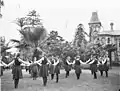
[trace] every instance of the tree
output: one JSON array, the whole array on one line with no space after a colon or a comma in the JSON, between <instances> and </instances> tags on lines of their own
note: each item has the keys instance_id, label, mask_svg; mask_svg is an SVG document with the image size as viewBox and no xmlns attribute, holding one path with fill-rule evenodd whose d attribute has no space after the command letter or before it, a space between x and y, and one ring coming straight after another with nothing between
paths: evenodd
<instances>
[{"instance_id":1,"label":"tree","mask_svg":"<svg viewBox=\"0 0 120 91\"><path fill-rule=\"evenodd\" d=\"M5 37L0 37L0 48L1 46L0 51L2 56L6 56L6 52L7 54L6 50L10 49L12 47L7 46L9 45L9 41L8 43L5 43Z\"/></svg>"},{"instance_id":2,"label":"tree","mask_svg":"<svg viewBox=\"0 0 120 91\"><path fill-rule=\"evenodd\" d=\"M74 45L80 47L83 40L84 43L85 41L86 43L85 35L89 35L84 31L83 25L81 24L79 24L77 28L77 30L75 34Z\"/></svg>"},{"instance_id":3,"label":"tree","mask_svg":"<svg viewBox=\"0 0 120 91\"><path fill-rule=\"evenodd\" d=\"M25 41L21 40L12 39L9 41L15 43L14 47L18 49L20 53L22 58L24 59L22 60L26 60L27 57L28 59L28 54L30 54L30 49L31 51L30 45L28 45Z\"/></svg>"},{"instance_id":4,"label":"tree","mask_svg":"<svg viewBox=\"0 0 120 91\"><path fill-rule=\"evenodd\" d=\"M40 45L42 41L44 41L47 35L46 29L42 27L26 27L28 28L24 28L24 30L21 30L19 31L20 33L23 37L26 43L32 47L33 47L34 51L38 48L36 47L40 47L38 46ZM34 54L36 55L36 51ZM38 53L38 55L39 55L39 54ZM34 56L34 55L33 54L33 56Z\"/></svg>"},{"instance_id":5,"label":"tree","mask_svg":"<svg viewBox=\"0 0 120 91\"><path fill-rule=\"evenodd\" d=\"M25 47L25 44L29 45L31 47L30 51L32 48L34 55L33 53L33 57L36 56L37 56L38 59L38 55L39 55L37 51L36 51L39 46L39 50L40 49L39 45L41 45L44 40L46 40L47 33L46 29L42 26L41 20L39 16L35 10L32 11L30 11L28 15L27 16L27 17L18 18L16 24L22 29L19 29L19 31L21 35L21 41L19 41L20 43L18 44L21 44L17 47ZM22 41L24 42L21 42Z\"/></svg>"},{"instance_id":6,"label":"tree","mask_svg":"<svg viewBox=\"0 0 120 91\"><path fill-rule=\"evenodd\" d=\"M87 39L86 41L85 35L89 36L88 35L84 30L83 25L84 24L79 24L77 28L77 30L75 34L75 37L73 43L74 46L78 47L79 50L81 47L82 51L84 47L85 48L86 43L87 45Z\"/></svg>"},{"instance_id":7,"label":"tree","mask_svg":"<svg viewBox=\"0 0 120 91\"><path fill-rule=\"evenodd\" d=\"M28 27L24 28L24 29L19 31L20 33L23 37L27 43L28 44L30 44L37 48L40 42L42 42L45 38L47 34L47 32L45 28L41 27Z\"/></svg>"},{"instance_id":8,"label":"tree","mask_svg":"<svg viewBox=\"0 0 120 91\"><path fill-rule=\"evenodd\" d=\"M7 43L5 43L5 37L0 37L0 53L1 55L0 56L2 56L2 61L6 63L6 64L10 62L7 61L9 61L7 57L5 56L9 56L10 53L8 52L7 51L13 47L11 47L9 46L9 42Z\"/></svg>"},{"instance_id":9,"label":"tree","mask_svg":"<svg viewBox=\"0 0 120 91\"><path fill-rule=\"evenodd\" d=\"M20 51L24 49L27 49L29 47L28 43L27 45L25 41L21 41L14 39L9 40L14 43L16 43L18 44L14 46L20 50Z\"/></svg>"},{"instance_id":10,"label":"tree","mask_svg":"<svg viewBox=\"0 0 120 91\"><path fill-rule=\"evenodd\" d=\"M40 17L39 13L38 15L37 12L34 10L33 10L28 13L26 21L27 21L27 25L32 25L32 27L40 25L38 26L41 26L42 25Z\"/></svg>"},{"instance_id":11,"label":"tree","mask_svg":"<svg viewBox=\"0 0 120 91\"><path fill-rule=\"evenodd\" d=\"M104 46L105 45L101 44L100 40L96 40L98 41L95 43L91 41L87 43L85 51L85 56L86 60L87 60L91 57L89 56L94 54L98 57L103 57L106 53L106 49L105 51Z\"/></svg>"},{"instance_id":12,"label":"tree","mask_svg":"<svg viewBox=\"0 0 120 91\"><path fill-rule=\"evenodd\" d=\"M21 17L23 18L17 18L15 23L21 28L22 31L23 28L26 24L26 17Z\"/></svg>"},{"instance_id":13,"label":"tree","mask_svg":"<svg viewBox=\"0 0 120 91\"><path fill-rule=\"evenodd\" d=\"M62 51L62 47L61 47L63 43L64 39L60 36L59 36L57 31L51 31L48 36L48 38L46 42L41 46L44 47L45 50L47 50L47 53L51 55L56 55L60 56Z\"/></svg>"},{"instance_id":14,"label":"tree","mask_svg":"<svg viewBox=\"0 0 120 91\"><path fill-rule=\"evenodd\" d=\"M4 6L4 2L0 0L0 17L2 17L1 11L1 7Z\"/></svg>"}]
</instances>

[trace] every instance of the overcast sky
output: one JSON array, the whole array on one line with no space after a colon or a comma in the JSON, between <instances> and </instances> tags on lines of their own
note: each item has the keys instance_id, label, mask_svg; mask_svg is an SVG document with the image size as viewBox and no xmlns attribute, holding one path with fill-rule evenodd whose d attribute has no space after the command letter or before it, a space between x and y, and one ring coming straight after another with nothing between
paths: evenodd
<instances>
[{"instance_id":1,"label":"overcast sky","mask_svg":"<svg viewBox=\"0 0 120 91\"><path fill-rule=\"evenodd\" d=\"M97 11L98 13L99 18L105 30L109 30L110 28L110 22L114 22L114 29L116 30L120 30L120 4L119 0L4 0L5 5L2 9L2 12L3 16L1 20L0 18L0 36L5 36L7 41L12 38L13 39L20 39L20 36L18 31L16 30L20 28L15 24L13 23L15 19L19 17L23 17L31 10L35 9L40 15L43 20L43 22L42 20L44 26L47 30L48 32L52 30L54 30L58 31L59 35L65 38L66 40L71 41L72 41L75 34L75 30L78 24L81 23L84 25L85 31L89 33L89 28L88 24L90 20L92 13L92 12Z\"/></svg>"}]
</instances>

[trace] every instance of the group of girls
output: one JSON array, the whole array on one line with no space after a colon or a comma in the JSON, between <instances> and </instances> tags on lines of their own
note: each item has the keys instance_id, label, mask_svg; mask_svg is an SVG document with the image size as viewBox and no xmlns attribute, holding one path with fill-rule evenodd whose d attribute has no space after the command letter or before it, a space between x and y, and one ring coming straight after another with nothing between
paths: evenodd
<instances>
[{"instance_id":1,"label":"group of girls","mask_svg":"<svg viewBox=\"0 0 120 91\"><path fill-rule=\"evenodd\" d=\"M46 54L43 54L41 58L38 61L35 56L34 59L32 62L28 62L24 60L24 61L20 58L20 54L18 53L17 53L13 61L8 64L2 63L3 65L7 67L13 64L14 65L12 71L14 83L15 88L18 88L19 78L20 80L23 76L22 74L21 63L27 64L25 65L30 66L31 66L31 72L33 75L33 80L36 80L38 72L40 77L41 76L43 80L43 85L46 86L47 82L47 77L48 77L50 73L51 75L51 80L53 80L55 74L56 76L56 82L57 84L59 80L60 68L60 59L57 55L56 57L52 56L48 58L47 59ZM109 58L106 55L103 59L101 58L97 59L93 54L90 59L88 61L84 62L81 59L80 61L80 56L76 56L74 60L72 62L70 56L67 57L65 61L64 66L66 73L65 77L67 78L68 77L72 67L73 65L75 72L77 80L78 79L80 79L80 75L82 72L81 68L81 64L90 64L90 68L91 72L94 76L94 79L97 79L97 75L96 73L99 68L101 75L103 75L103 71L107 72L106 73L106 77L108 77L108 72L109 68L107 64ZM39 68L38 66L39 64Z\"/></svg>"},{"instance_id":2,"label":"group of girls","mask_svg":"<svg viewBox=\"0 0 120 91\"><path fill-rule=\"evenodd\" d=\"M4 66L7 66L3 61L0 61L0 76L3 76ZM2 58L0 58L0 60L2 60Z\"/></svg>"},{"instance_id":3,"label":"group of girls","mask_svg":"<svg viewBox=\"0 0 120 91\"><path fill-rule=\"evenodd\" d=\"M102 56L104 57L98 57L98 59L96 55L90 55L92 56L88 59L90 60L88 60L85 62L84 63L81 59L80 61L80 56L76 56L74 61L72 62L70 62L70 57L68 56L65 63L66 79L68 77L72 66L70 65L74 65L74 68L77 79L81 78L80 77L81 72L82 74L81 65L82 64L84 64L82 65L87 64L91 66L89 67L91 71L91 73L94 77L94 79L97 79L97 73L99 69L101 76L103 76L103 72L105 71L106 75L107 78L108 76L109 66L110 60L109 62L109 57L106 55Z\"/></svg>"},{"instance_id":4,"label":"group of girls","mask_svg":"<svg viewBox=\"0 0 120 91\"><path fill-rule=\"evenodd\" d=\"M78 80L80 77L81 72L82 74L81 68L81 64L86 64L86 62L82 62L80 59L80 56L76 56L74 60L75 61L71 61L71 59L69 55L66 59L64 69L65 67L66 75L66 79L68 77L72 67L75 69L75 73Z\"/></svg>"},{"instance_id":5,"label":"group of girls","mask_svg":"<svg viewBox=\"0 0 120 91\"><path fill-rule=\"evenodd\" d=\"M103 76L103 72L107 73L106 74L106 77L108 77L108 73L110 66L110 60L108 56L106 55L103 56L105 57L99 57L99 59L98 64L99 64L98 68L100 72L101 76Z\"/></svg>"},{"instance_id":6,"label":"group of girls","mask_svg":"<svg viewBox=\"0 0 120 91\"><path fill-rule=\"evenodd\" d=\"M102 57L91 56L90 60L86 61L90 64L91 75L92 73L94 75L94 79L97 79L97 73L99 69L101 76L103 76L103 72L105 71L106 75L106 77L108 77L109 65L110 61L108 55L105 55Z\"/></svg>"},{"instance_id":7,"label":"group of girls","mask_svg":"<svg viewBox=\"0 0 120 91\"><path fill-rule=\"evenodd\" d=\"M59 59L60 58L56 57L56 60L52 58L53 61L49 61L51 60L47 58L46 55L47 54L43 54L41 58L42 59L36 60L36 57L33 58L35 59L31 62L24 61L20 58L20 54L18 53L17 53L13 61L8 64L2 63L5 67L10 67L8 66L13 65L12 71L14 83L15 88L18 88L19 79L23 78L23 76L21 66L22 63L28 66L31 66L31 70L30 68L32 75L33 73L33 80L36 80L37 76L37 73L39 73L39 74L43 79L43 85L46 86L47 82L47 76L49 76L49 67L50 69L53 65L54 69L53 71L55 71L51 74L52 76L53 79L53 74L56 74L56 82L58 82L59 78L60 70L59 63ZM40 67L41 68L38 68L38 64Z\"/></svg>"}]
</instances>

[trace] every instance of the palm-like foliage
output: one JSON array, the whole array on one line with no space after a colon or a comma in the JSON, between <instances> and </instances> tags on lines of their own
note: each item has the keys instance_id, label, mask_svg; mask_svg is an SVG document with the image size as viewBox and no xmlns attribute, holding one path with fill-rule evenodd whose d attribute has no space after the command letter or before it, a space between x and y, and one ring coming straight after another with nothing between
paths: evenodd
<instances>
[{"instance_id":1,"label":"palm-like foliage","mask_svg":"<svg viewBox=\"0 0 120 91\"><path fill-rule=\"evenodd\" d=\"M1 46L1 55L4 56L7 54L7 50L11 49L12 47L7 46L9 45L9 41L8 43Z\"/></svg>"},{"instance_id":2,"label":"palm-like foliage","mask_svg":"<svg viewBox=\"0 0 120 91\"><path fill-rule=\"evenodd\" d=\"M37 13L34 9L32 12L31 10L27 16L22 18L18 18L16 23L21 29L19 31L22 36L20 37L25 41L23 42L15 40L10 40L18 44L16 47L17 48L23 49L24 48L28 48L26 47L30 46L33 53L34 53L33 56L37 54L36 53L39 55L36 56L40 55L37 53L38 50L37 47L39 47L39 44L42 44L46 37L47 33L46 29L42 26L41 19L39 18L39 14L37 14ZM37 49L37 51L35 50Z\"/></svg>"},{"instance_id":3,"label":"palm-like foliage","mask_svg":"<svg viewBox=\"0 0 120 91\"><path fill-rule=\"evenodd\" d=\"M24 40L19 40L21 41L14 39L9 40L14 43L15 43L14 47L17 48L17 51L18 49L21 54L22 57L23 55L23 59L26 60L26 58L27 58L31 59L32 53L31 54L32 50L30 47L31 46L27 44Z\"/></svg>"},{"instance_id":4,"label":"palm-like foliage","mask_svg":"<svg viewBox=\"0 0 120 91\"><path fill-rule=\"evenodd\" d=\"M11 47L4 46L2 47L1 48L1 54L5 52L7 50L11 48Z\"/></svg>"},{"instance_id":5,"label":"palm-like foliage","mask_svg":"<svg viewBox=\"0 0 120 91\"><path fill-rule=\"evenodd\" d=\"M20 41L15 39L14 39L9 40L14 43L18 43L19 45Z\"/></svg>"},{"instance_id":6,"label":"palm-like foliage","mask_svg":"<svg viewBox=\"0 0 120 91\"><path fill-rule=\"evenodd\" d=\"M5 41L5 37L0 37L0 47L1 51L0 52L3 57L6 53L6 50L10 49L12 47L7 46L9 45L9 41L6 45Z\"/></svg>"},{"instance_id":7,"label":"palm-like foliage","mask_svg":"<svg viewBox=\"0 0 120 91\"><path fill-rule=\"evenodd\" d=\"M19 31L20 33L20 35L21 33L23 37L28 44L31 44L35 46L36 47L38 47L38 44L44 40L47 34L46 30L44 29L46 28L40 27L28 27L24 28L24 29Z\"/></svg>"},{"instance_id":8,"label":"palm-like foliage","mask_svg":"<svg viewBox=\"0 0 120 91\"><path fill-rule=\"evenodd\" d=\"M17 43L17 45L15 45L15 47L21 50L24 49L26 49L30 46L24 42L18 41L20 40L13 39L9 40L14 43Z\"/></svg>"}]
</instances>

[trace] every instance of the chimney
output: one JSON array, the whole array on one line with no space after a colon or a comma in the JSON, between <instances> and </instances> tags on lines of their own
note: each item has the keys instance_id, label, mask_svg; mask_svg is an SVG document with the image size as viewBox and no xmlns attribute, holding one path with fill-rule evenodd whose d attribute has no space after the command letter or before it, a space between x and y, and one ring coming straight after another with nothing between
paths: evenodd
<instances>
[{"instance_id":1,"label":"chimney","mask_svg":"<svg viewBox=\"0 0 120 91\"><path fill-rule=\"evenodd\" d=\"M112 23L110 23L111 29L113 32L113 27L114 23L110 22Z\"/></svg>"}]
</instances>

